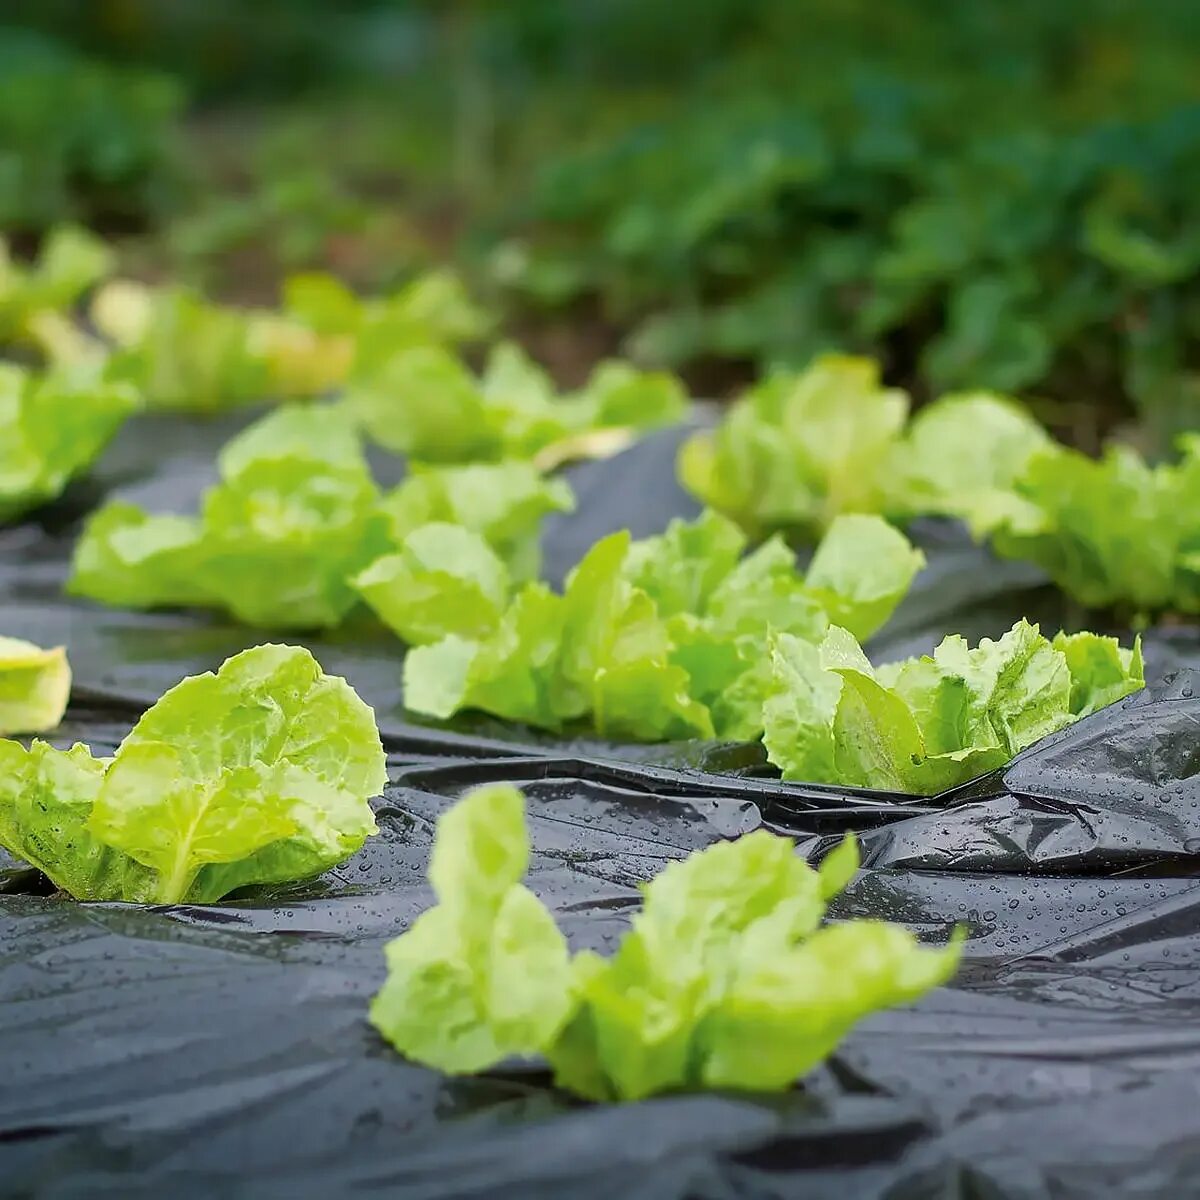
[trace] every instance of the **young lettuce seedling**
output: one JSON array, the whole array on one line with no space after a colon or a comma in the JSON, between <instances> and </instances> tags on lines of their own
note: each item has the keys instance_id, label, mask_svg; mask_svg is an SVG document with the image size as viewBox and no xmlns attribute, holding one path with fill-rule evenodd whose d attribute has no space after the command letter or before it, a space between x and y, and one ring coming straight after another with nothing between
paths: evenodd
<instances>
[{"instance_id":1,"label":"young lettuce seedling","mask_svg":"<svg viewBox=\"0 0 1200 1200\"><path fill-rule=\"evenodd\" d=\"M572 956L548 909L521 883L530 854L522 794L513 787L493 786L473 791L440 818L428 871L439 903L387 947L388 979L371 1004L370 1021L395 1048L410 1058L450 1073L480 1072L515 1054L547 1058L559 1085L594 1101L634 1100L660 1092L720 1087L759 1091L782 1091L830 1055L853 1025L874 1011L913 1001L954 974L961 950L957 933L944 949L924 949L901 927L869 919L822 926L827 902L847 885L859 865L855 842L848 838L815 870L797 856L792 841L762 830L672 863L644 888L644 906L611 959L587 951Z\"/></svg>"}]
</instances>

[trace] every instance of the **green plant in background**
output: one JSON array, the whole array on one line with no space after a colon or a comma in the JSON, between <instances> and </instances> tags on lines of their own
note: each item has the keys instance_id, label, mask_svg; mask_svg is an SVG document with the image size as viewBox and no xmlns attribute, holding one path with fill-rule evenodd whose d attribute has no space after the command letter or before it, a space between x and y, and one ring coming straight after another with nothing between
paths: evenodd
<instances>
[{"instance_id":1,"label":"green plant in background","mask_svg":"<svg viewBox=\"0 0 1200 1200\"><path fill-rule=\"evenodd\" d=\"M294 263L320 263L378 287L453 243L476 273L499 285L518 310L600 311L603 328L629 335L628 350L643 365L706 364L716 359L796 370L827 350L874 354L918 394L970 388L1037 392L1076 406L1084 395L1104 426L1134 403L1161 445L1196 422L1199 243L1194 233L1200 140L1200 91L1188 52L1200 31L1192 6L1157 0L1132 6L1081 0L984 2L941 11L927 0L880 6L759 0L693 0L685 39L671 7L619 0L599 4L396 3L213 5L187 15L133 0L120 21L47 0L22 18L94 50L167 63L208 103L185 128L200 187L184 223L139 252L208 268L233 261L224 278L261 296L263 279ZM118 228L157 212L171 172L160 151L179 89L14 36L1 193L13 195L34 230L73 214L103 219L114 195L125 205Z\"/></svg>"},{"instance_id":2,"label":"green plant in background","mask_svg":"<svg viewBox=\"0 0 1200 1200\"><path fill-rule=\"evenodd\" d=\"M106 375L138 384L149 407L185 411L216 411L261 401L310 398L341 386L354 376L374 370L405 347L474 340L485 327L485 317L467 296L460 281L449 271L432 271L389 295L365 301L330 276L310 275L290 278L285 285L284 311L242 308L214 303L187 287L150 288L124 279L110 282L92 299L91 314L95 326L115 348L107 362ZM105 348L91 344L76 355L101 360Z\"/></svg>"},{"instance_id":3,"label":"green plant in background","mask_svg":"<svg viewBox=\"0 0 1200 1200\"><path fill-rule=\"evenodd\" d=\"M646 112L636 112L548 155L490 221L493 275L529 306L555 308L595 298L643 362L672 366L717 357L794 368L829 350L883 353L924 391L1037 389L1068 400L1083 390L1110 405L1133 401L1160 437L1196 422L1197 249L1194 198L1200 154L1200 93L1182 64L1199 31L1195 14L1163 2L1120 12L1119 6L980 4L943 12L915 0L881 10L841 5L744 5L716 62Z\"/></svg>"},{"instance_id":4,"label":"green plant in background","mask_svg":"<svg viewBox=\"0 0 1200 1200\"><path fill-rule=\"evenodd\" d=\"M111 272L116 256L106 243L75 226L58 226L49 232L34 263L24 266L13 260L6 244L0 238L0 344L15 343L23 347L31 346L54 358L74 346L83 336L75 331L69 320L70 311L86 292Z\"/></svg>"},{"instance_id":5,"label":"green plant in background","mask_svg":"<svg viewBox=\"0 0 1200 1200\"><path fill-rule=\"evenodd\" d=\"M212 903L240 887L308 879L350 857L376 829L369 802L386 784L385 758L372 712L343 679L325 675L307 650L267 644L229 658L217 672L187 678L170 690L142 716L111 759L97 759L81 744L64 753L38 741L30 747L0 740L0 846L38 869L75 899L170 903Z\"/></svg>"},{"instance_id":6,"label":"green plant in background","mask_svg":"<svg viewBox=\"0 0 1200 1200\"><path fill-rule=\"evenodd\" d=\"M45 732L58 727L66 708L71 684L71 672L64 647L45 649L24 640L0 636L0 736Z\"/></svg>"},{"instance_id":7,"label":"green plant in background","mask_svg":"<svg viewBox=\"0 0 1200 1200\"><path fill-rule=\"evenodd\" d=\"M472 299L459 275L442 267L420 274L404 285L374 297L363 299L332 275L319 272L296 273L285 280L283 290L283 312L320 335L352 339L354 354L349 374L358 379L370 379L403 351L416 347L461 345L480 341L491 329L492 317Z\"/></svg>"},{"instance_id":8,"label":"green plant in background","mask_svg":"<svg viewBox=\"0 0 1200 1200\"><path fill-rule=\"evenodd\" d=\"M709 511L692 524L675 520L664 534L637 543L621 532L598 541L572 572L561 595L536 582L510 593L501 565L479 538L460 537L452 549L440 530L423 531L393 581L372 578L372 604L395 629L418 644L405 661L405 700L410 710L443 719L467 708L553 730L585 720L603 735L647 741L694 737L756 738L760 733L768 631L781 628L815 640L837 619L867 637L882 626L906 592L923 559L898 532L876 517L844 517L830 528L806 575L798 573L793 553L775 538L744 558L745 538L732 523ZM468 613L472 623L445 624L437 638L437 613Z\"/></svg>"},{"instance_id":9,"label":"green plant in background","mask_svg":"<svg viewBox=\"0 0 1200 1200\"><path fill-rule=\"evenodd\" d=\"M677 469L682 483L698 498L735 520L754 537L780 530L803 541L814 537L841 513L881 513L897 519L932 513L961 516L977 522L997 515L1010 498L1014 481L1034 453L1051 444L1048 434L1018 403L988 392L950 395L923 409L909 422L909 398L903 391L881 387L879 365L868 359L824 355L803 371L771 374L735 403L715 429L697 432L681 447Z\"/></svg>"},{"instance_id":10,"label":"green plant in background","mask_svg":"<svg viewBox=\"0 0 1200 1200\"><path fill-rule=\"evenodd\" d=\"M157 72L108 65L77 55L60 45L11 28L2 29L0 37L0 229L42 231L64 221L82 221L96 226L145 224L164 215L174 198L177 167L172 145L184 95L177 82Z\"/></svg>"},{"instance_id":11,"label":"green plant in background","mask_svg":"<svg viewBox=\"0 0 1200 1200\"><path fill-rule=\"evenodd\" d=\"M782 1092L829 1056L855 1024L872 1012L913 1001L954 975L962 940L956 935L945 949L922 948L907 930L878 921L856 920L822 927L827 903L848 884L858 865L856 846L849 838L815 870L797 856L792 841L761 830L671 863L643 888L643 906L611 958L586 951L572 955L549 910L521 883L531 855L521 792L497 785L472 791L440 817L428 870L438 902L387 947L388 977L369 1009L371 1022L406 1057L450 1073L485 1071L512 1055L541 1056L550 1062L557 1085L595 1101L633 1101L661 1092L713 1088Z\"/></svg>"},{"instance_id":12,"label":"green plant in background","mask_svg":"<svg viewBox=\"0 0 1200 1200\"><path fill-rule=\"evenodd\" d=\"M41 372L28 371L9 363L0 363L0 523L6 522L60 495L70 480L90 466L123 423L140 405L138 394L127 384L105 382L87 368Z\"/></svg>"},{"instance_id":13,"label":"green plant in background","mask_svg":"<svg viewBox=\"0 0 1200 1200\"><path fill-rule=\"evenodd\" d=\"M997 769L1035 742L1139 689L1145 684L1139 641L1128 651L1115 640L1090 633L1058 634L1052 643L1040 635L1038 627L1022 621L998 641L984 639L973 649L957 634L946 638L932 655L872 668L853 635L835 625L818 644L783 632L771 638L771 678L763 711L764 741L769 758L788 779L933 795Z\"/></svg>"},{"instance_id":14,"label":"green plant in background","mask_svg":"<svg viewBox=\"0 0 1200 1200\"><path fill-rule=\"evenodd\" d=\"M599 363L582 390L560 398L552 379L515 344L501 343L492 348L483 374L477 379L457 357L439 346L421 345L397 353L350 385L344 402L376 442L424 461L459 462L530 457L547 466L556 466L559 459L587 449L590 439L606 431L641 431L677 422L687 412L687 397L679 380L665 372L641 372L624 362ZM610 438L600 439L605 452L611 448Z\"/></svg>"}]
</instances>

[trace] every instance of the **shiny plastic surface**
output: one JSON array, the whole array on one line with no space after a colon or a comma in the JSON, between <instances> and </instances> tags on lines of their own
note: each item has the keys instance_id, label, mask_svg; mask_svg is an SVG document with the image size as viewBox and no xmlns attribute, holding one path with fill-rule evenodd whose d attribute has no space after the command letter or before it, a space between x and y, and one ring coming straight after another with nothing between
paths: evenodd
<instances>
[{"instance_id":1,"label":"shiny plastic surface","mask_svg":"<svg viewBox=\"0 0 1200 1200\"><path fill-rule=\"evenodd\" d=\"M699 1200L788 1197L969 1200L1192 1196L1200 1187L1200 708L1188 662L1200 659L1200 634L1180 629L1148 639L1151 688L1030 749L1002 773L930 801L778 783L754 748L693 745L635 747L546 739L481 720L443 730L406 719L399 689L401 647L365 621L310 644L327 671L344 674L376 709L390 756L390 787L376 805L382 832L345 866L311 885L207 908L80 905L51 896L37 873L0 858L0 1195L45 1198L382 1196ZM679 1095L614 1109L584 1106L554 1092L536 1065L455 1081L401 1061L365 1023L367 1001L384 976L382 949L430 901L423 877L435 817L470 786L503 779L526 789L535 850L529 884L555 911L575 946L610 946L639 902L636 885L674 857L761 826L790 834L815 858L848 828L861 836L865 864L835 914L884 916L939 942L958 921L970 934L961 976L913 1009L883 1014L859 1028L828 1065L787 1096ZM90 480L32 521L0 531L0 632L69 647L78 689L59 740L111 747L163 689L262 637L201 613L125 614L61 596L77 520L103 494L119 493L157 508L190 509L229 426L134 421ZM874 650L879 658L926 649L946 631L996 635L1025 613L1052 632L1064 615L1060 600L1024 567L995 563L946 525L920 531L932 565ZM558 578L598 535L629 524L641 536L692 508L672 482L673 435L659 435L613 461L573 468L580 511L547 527L546 572Z\"/></svg>"}]
</instances>

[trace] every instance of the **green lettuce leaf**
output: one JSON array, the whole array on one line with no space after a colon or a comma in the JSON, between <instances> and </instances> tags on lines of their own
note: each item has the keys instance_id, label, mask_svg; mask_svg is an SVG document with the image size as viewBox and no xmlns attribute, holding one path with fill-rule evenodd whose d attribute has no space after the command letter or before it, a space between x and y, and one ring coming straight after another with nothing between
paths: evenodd
<instances>
[{"instance_id":1,"label":"green lettuce leaf","mask_svg":"<svg viewBox=\"0 0 1200 1200\"><path fill-rule=\"evenodd\" d=\"M763 1091L783 1089L830 1056L853 1026L874 1012L912 1003L953 977L961 956L962 935L956 935L943 950L922 948L906 929L880 921L858 920L823 928L798 945L773 954L771 946L758 944L741 960L725 998L708 1023L702 1081L708 1087Z\"/></svg>"},{"instance_id":2,"label":"green lettuce leaf","mask_svg":"<svg viewBox=\"0 0 1200 1200\"><path fill-rule=\"evenodd\" d=\"M386 784L385 759L372 712L343 680L325 675L307 650L267 644L232 657L218 671L184 679L146 712L108 763L92 759L84 746L64 754L37 743L27 752L16 743L0 742L0 844L30 862L78 899L209 903L245 885L301 880L319 873L351 856L376 829L369 802Z\"/></svg>"},{"instance_id":3,"label":"green lettuce leaf","mask_svg":"<svg viewBox=\"0 0 1200 1200\"><path fill-rule=\"evenodd\" d=\"M138 395L127 385L101 382L91 370L55 370L42 374L28 372L12 364L0 364L0 523L59 496L69 481L92 464L125 420L139 407Z\"/></svg>"},{"instance_id":4,"label":"green lettuce leaf","mask_svg":"<svg viewBox=\"0 0 1200 1200\"><path fill-rule=\"evenodd\" d=\"M219 456L222 480L205 495L200 517L151 516L126 503L110 503L91 516L76 547L68 590L77 595L138 608L183 605L223 608L248 624L279 629L335 627L359 599L349 580L389 548L386 520L378 510L379 494L354 433L340 412L331 408L294 406L274 411L231 441Z\"/></svg>"},{"instance_id":5,"label":"green lettuce leaf","mask_svg":"<svg viewBox=\"0 0 1200 1200\"><path fill-rule=\"evenodd\" d=\"M703 616L710 630L720 638L747 639L756 650L765 646L768 631L782 630L819 640L829 623L824 604L808 587L806 580L797 570L795 554L778 536L774 536L741 560L712 591L703 608Z\"/></svg>"},{"instance_id":6,"label":"green lettuce leaf","mask_svg":"<svg viewBox=\"0 0 1200 1200\"><path fill-rule=\"evenodd\" d=\"M434 522L451 522L482 536L506 564L514 579L521 582L537 578L540 565L539 535L541 519L552 512L572 512L575 500L570 488L563 480L545 478L531 463L518 461L439 468L413 464L407 478L382 500L382 512L389 522L391 539L399 543L417 527Z\"/></svg>"},{"instance_id":7,"label":"green lettuce leaf","mask_svg":"<svg viewBox=\"0 0 1200 1200\"><path fill-rule=\"evenodd\" d=\"M1124 649L1115 639L1086 632L1071 634L1060 632L1053 641L1054 649L1065 655L1072 682L1070 701L1071 712L1077 717L1085 716L1108 706L1130 693L1129 681L1145 679L1140 637L1136 639L1132 648Z\"/></svg>"},{"instance_id":8,"label":"green lettuce leaf","mask_svg":"<svg viewBox=\"0 0 1200 1200\"><path fill-rule=\"evenodd\" d=\"M706 510L694 521L672 520L665 533L629 544L622 571L627 579L650 596L662 616L669 617L679 613L700 613L705 609L713 592L737 566L746 544L745 536L732 521L711 510Z\"/></svg>"},{"instance_id":9,"label":"green lettuce leaf","mask_svg":"<svg viewBox=\"0 0 1200 1200\"><path fill-rule=\"evenodd\" d=\"M264 461L303 460L368 476L360 438L353 426L334 407L319 405L295 405L270 413L249 425L222 447L218 454L218 466L222 479L235 479Z\"/></svg>"},{"instance_id":10,"label":"green lettuce leaf","mask_svg":"<svg viewBox=\"0 0 1200 1200\"><path fill-rule=\"evenodd\" d=\"M606 364L580 393L559 400L551 378L514 344L503 342L492 349L482 375L476 378L453 353L438 345L410 346L390 355L374 371L359 375L346 393L345 404L371 437L383 446L422 461L434 463L493 462L508 459L530 460L566 443L587 449L580 436L617 427L652 428L682 416L681 387L669 377L639 372L624 364ZM565 455L551 454L556 463Z\"/></svg>"},{"instance_id":11,"label":"green lettuce leaf","mask_svg":"<svg viewBox=\"0 0 1200 1200\"><path fill-rule=\"evenodd\" d=\"M312 271L292 273L284 279L282 287L282 305L285 312L317 332L325 334L351 334L357 332L362 321L363 301L341 280L326 272Z\"/></svg>"},{"instance_id":12,"label":"green lettuce leaf","mask_svg":"<svg viewBox=\"0 0 1200 1200\"><path fill-rule=\"evenodd\" d=\"M772 677L763 711L764 741L769 759L781 769L785 778L933 795L999 767L1033 743L1144 685L1140 645L1124 651L1115 641L1092 634L1061 635L1051 644L1035 627L1022 620L997 642L985 638L974 649L958 636L947 637L932 655L873 669L851 634L834 625L819 646L785 633L774 636L771 647Z\"/></svg>"},{"instance_id":13,"label":"green lettuce leaf","mask_svg":"<svg viewBox=\"0 0 1200 1200\"><path fill-rule=\"evenodd\" d=\"M915 576L925 564L925 557L895 528L875 516L845 515L834 519L817 549L805 578L806 589L823 607L831 622L847 629L858 639L865 640L882 628L908 590Z\"/></svg>"},{"instance_id":14,"label":"green lettuce leaf","mask_svg":"<svg viewBox=\"0 0 1200 1200\"><path fill-rule=\"evenodd\" d=\"M388 449L428 462L460 462L500 457L500 449L485 412L483 395L471 373L453 354L441 347L421 345L404 350L388 358L367 380L355 382L347 390L344 403L372 439Z\"/></svg>"},{"instance_id":15,"label":"green lettuce leaf","mask_svg":"<svg viewBox=\"0 0 1200 1200\"><path fill-rule=\"evenodd\" d=\"M113 252L104 242L78 226L60 226L48 232L37 260L31 267L21 267L10 260L5 244L0 239L0 340L38 341L38 320L48 313L61 314L70 309L86 291L111 271L114 260Z\"/></svg>"},{"instance_id":16,"label":"green lettuce leaf","mask_svg":"<svg viewBox=\"0 0 1200 1200\"><path fill-rule=\"evenodd\" d=\"M71 673L64 647L43 649L27 641L0 636L0 736L44 732L57 728L65 711L70 693Z\"/></svg>"},{"instance_id":17,"label":"green lettuce leaf","mask_svg":"<svg viewBox=\"0 0 1200 1200\"><path fill-rule=\"evenodd\" d=\"M594 546L568 577L563 599L564 617L558 705L565 716L591 715L596 729L601 735L647 740L713 736L711 717L704 705L690 697L688 674L670 661L671 644L668 630L649 594L629 582L624 573L630 541L627 531L604 538Z\"/></svg>"},{"instance_id":18,"label":"green lettuce leaf","mask_svg":"<svg viewBox=\"0 0 1200 1200\"><path fill-rule=\"evenodd\" d=\"M674 424L682 420L687 413L688 397L678 377L663 371L640 371L627 362L608 361L599 363L578 397L579 402L591 408L583 420L590 427L623 427L646 429Z\"/></svg>"},{"instance_id":19,"label":"green lettuce leaf","mask_svg":"<svg viewBox=\"0 0 1200 1200\"><path fill-rule=\"evenodd\" d=\"M394 292L376 297L360 298L335 277L318 271L292 275L284 282L283 297L285 315L321 336L325 343L331 338L350 339L353 357L347 373L356 378L368 377L383 367L398 351L421 346L448 346L477 341L487 333L492 323L487 314L471 299L461 279L450 270L438 269L419 276Z\"/></svg>"},{"instance_id":20,"label":"green lettuce leaf","mask_svg":"<svg viewBox=\"0 0 1200 1200\"><path fill-rule=\"evenodd\" d=\"M352 580L353 585L379 617L407 643L417 645L435 642L450 633L469 638L484 637L497 627L509 600L510 582L507 569L481 536L454 524L433 523L419 527L406 536L398 551L377 560Z\"/></svg>"},{"instance_id":21,"label":"green lettuce leaf","mask_svg":"<svg viewBox=\"0 0 1200 1200\"><path fill-rule=\"evenodd\" d=\"M403 674L405 704L412 712L445 720L462 710L477 710L510 720L553 730L560 729L565 715L558 699L558 670L565 615L562 597L551 592L544 584L526 584L503 615L496 630L484 640L471 640L452 633L435 644L416 647L406 655Z\"/></svg>"},{"instance_id":22,"label":"green lettuce leaf","mask_svg":"<svg viewBox=\"0 0 1200 1200\"><path fill-rule=\"evenodd\" d=\"M118 344L109 366L110 378L135 385L150 408L192 411L218 411L266 398L272 392L266 363L252 345L250 320L245 312L210 303L194 292L182 287L149 290L121 282L98 292L92 306L93 320L101 332Z\"/></svg>"},{"instance_id":23,"label":"green lettuce leaf","mask_svg":"<svg viewBox=\"0 0 1200 1200\"><path fill-rule=\"evenodd\" d=\"M1090 609L1123 608L1136 617L1169 609L1200 612L1200 595L1189 559L1198 541L1192 514L1200 497L1200 456L1185 439L1182 462L1149 467L1132 449L1112 445L1098 461L1064 447L1049 448L1033 456L1014 488L1021 505L996 525L992 545L1002 556L1030 561L1042 568L1063 590Z\"/></svg>"},{"instance_id":24,"label":"green lettuce leaf","mask_svg":"<svg viewBox=\"0 0 1200 1200\"><path fill-rule=\"evenodd\" d=\"M1023 475L1032 458L1052 445L1049 435L1019 403L991 393L966 393L946 396L918 411L896 451L891 468L896 479L892 486L897 511L911 515L936 513L964 518L975 536L982 536L1007 520L1021 515L1026 503L1015 491L1016 481Z\"/></svg>"},{"instance_id":25,"label":"green lettuce leaf","mask_svg":"<svg viewBox=\"0 0 1200 1200\"><path fill-rule=\"evenodd\" d=\"M903 392L880 388L878 366L869 360L830 355L818 359L804 372L767 378L735 405L717 430L697 433L681 449L678 474L686 487L706 504L732 518L754 536L777 530L809 535L823 530L840 513L881 512L886 506L886 471L908 414L908 398Z\"/></svg>"},{"instance_id":26,"label":"green lettuce leaf","mask_svg":"<svg viewBox=\"0 0 1200 1200\"><path fill-rule=\"evenodd\" d=\"M0 845L47 876L62 891L80 900L123 900L141 902L153 899L154 873L119 850L105 844L89 828L91 813L104 779L106 762L94 758L86 746L78 744L65 753L36 740L28 750L17 742L0 740Z\"/></svg>"},{"instance_id":27,"label":"green lettuce leaf","mask_svg":"<svg viewBox=\"0 0 1200 1200\"><path fill-rule=\"evenodd\" d=\"M173 515L150 515L134 505L114 500L103 506L88 519L74 553L71 576L66 589L72 594L85 596L115 607L144 608L219 604L218 598L203 589L203 531L199 519Z\"/></svg>"},{"instance_id":28,"label":"green lettuce leaf","mask_svg":"<svg viewBox=\"0 0 1200 1200\"><path fill-rule=\"evenodd\" d=\"M439 818L428 876L439 902L386 948L388 978L370 1006L370 1021L397 1050L414 1060L454 1074L482 1070L511 1055L533 1055L554 1038L567 1012L569 1000L568 948L550 913L520 882L528 865L529 843L524 821L524 796L513 787L495 786L476 789Z\"/></svg>"}]
</instances>

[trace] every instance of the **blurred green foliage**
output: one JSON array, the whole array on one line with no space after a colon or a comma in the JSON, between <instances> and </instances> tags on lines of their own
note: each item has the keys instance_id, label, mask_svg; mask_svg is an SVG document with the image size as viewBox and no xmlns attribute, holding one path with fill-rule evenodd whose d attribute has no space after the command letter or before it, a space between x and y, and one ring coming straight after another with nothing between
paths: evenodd
<instances>
[{"instance_id":1,"label":"blurred green foliage","mask_svg":"<svg viewBox=\"0 0 1200 1200\"><path fill-rule=\"evenodd\" d=\"M687 89L660 99L652 112L553 155L486 225L492 275L525 303L554 308L594 297L644 361L677 365L711 357L793 368L830 349L881 355L889 375L925 394L964 387L1043 391L1059 397L1135 403L1163 439L1200 418L1200 77L1188 67L1200 45L1200 6L1028 0L949 6L914 0L883 6L831 3L745 5L742 32Z\"/></svg>"},{"instance_id":2,"label":"blurred green foliage","mask_svg":"<svg viewBox=\"0 0 1200 1200\"><path fill-rule=\"evenodd\" d=\"M29 56L0 35L0 59L20 66L1 77L0 224L43 229L62 217L151 222L165 211L173 171L163 140L184 89L194 102L186 127L192 184L150 254L190 280L254 289L254 277L317 265L377 288L433 260L456 254L519 321L547 313L590 314L647 364L734 363L739 370L799 366L824 350L870 353L918 397L967 386L1019 391L1124 414L1134 405L1161 442L1200 419L1200 5L1182 0L892 0L429 0L9 0L8 19L60 38L75 49ZM146 71L147 62L182 79L181 89Z\"/></svg>"},{"instance_id":3,"label":"blurred green foliage","mask_svg":"<svg viewBox=\"0 0 1200 1200\"><path fill-rule=\"evenodd\" d=\"M78 220L104 227L128 228L167 208L175 178L171 150L172 123L181 109L184 93L172 79L157 72L113 67L78 56L42 39L10 29L0 29L0 230L6 233L42 230L64 220Z\"/></svg>"}]
</instances>

